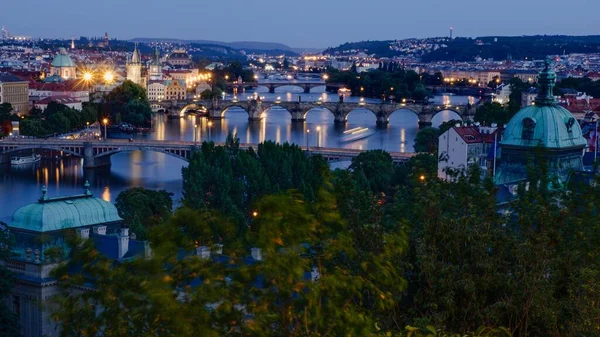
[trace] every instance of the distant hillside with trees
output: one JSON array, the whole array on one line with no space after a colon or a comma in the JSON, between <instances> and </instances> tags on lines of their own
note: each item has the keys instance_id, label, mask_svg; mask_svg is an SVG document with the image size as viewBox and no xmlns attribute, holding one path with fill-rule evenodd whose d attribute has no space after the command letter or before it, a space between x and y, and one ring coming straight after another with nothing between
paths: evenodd
<instances>
[{"instance_id":1,"label":"distant hillside with trees","mask_svg":"<svg viewBox=\"0 0 600 337\"><path fill-rule=\"evenodd\" d=\"M504 60L510 55L514 60L533 59L540 59L550 55L554 55L574 53L600 53L600 35L586 36L542 35L535 36L498 36L447 39L443 48L426 51L421 57L422 61L428 62L437 61L472 61L477 57L488 59ZM369 55L373 54L378 57L386 57L408 55L412 53L392 48L395 43L402 43L402 41L389 41L366 41L347 43L325 50L325 54L343 54L353 50L362 51Z\"/></svg>"}]
</instances>

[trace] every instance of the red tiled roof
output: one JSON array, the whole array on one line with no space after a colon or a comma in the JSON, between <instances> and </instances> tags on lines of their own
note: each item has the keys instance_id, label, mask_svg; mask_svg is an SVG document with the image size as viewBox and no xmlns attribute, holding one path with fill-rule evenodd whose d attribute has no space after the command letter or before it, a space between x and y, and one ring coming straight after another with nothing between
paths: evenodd
<instances>
[{"instance_id":1,"label":"red tiled roof","mask_svg":"<svg viewBox=\"0 0 600 337\"><path fill-rule=\"evenodd\" d=\"M50 96L36 102L35 105L46 105L52 102L56 102L62 104L67 104L80 103L80 100L71 97L65 96Z\"/></svg>"},{"instance_id":2,"label":"red tiled roof","mask_svg":"<svg viewBox=\"0 0 600 337\"><path fill-rule=\"evenodd\" d=\"M479 127L475 126L463 126L459 127L452 127L457 133L467 144L476 143L493 143L494 141L495 133L501 129L496 129L495 131L488 134L486 133L482 133L479 131Z\"/></svg>"}]
</instances>

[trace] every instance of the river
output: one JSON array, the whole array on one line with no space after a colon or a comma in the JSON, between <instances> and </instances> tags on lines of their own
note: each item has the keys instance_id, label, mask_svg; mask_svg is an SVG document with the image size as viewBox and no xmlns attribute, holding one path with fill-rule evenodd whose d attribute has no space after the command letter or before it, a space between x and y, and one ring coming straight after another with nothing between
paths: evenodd
<instances>
[{"instance_id":1,"label":"river","mask_svg":"<svg viewBox=\"0 0 600 337\"><path fill-rule=\"evenodd\" d=\"M333 115L325 109L312 109L307 115L305 123L292 123L290 114L286 110L274 108L268 111L264 120L259 122L249 122L245 110L233 108L226 112L223 121L213 121L211 128L206 118L190 116L179 119L169 119L164 115L156 115L153 122L155 130L152 134L133 136L142 139L171 140L194 140L194 129L198 140L224 141L229 132L235 133L244 143L256 143L270 140L282 143L287 141L304 146L308 140L310 146L335 147L361 149L381 149L400 152L412 152L414 139L418 129L418 119L413 112L406 110L397 111L391 115L389 126L377 129L375 116L369 110L359 109L350 113L347 124L343 126L334 125ZM20 207L36 201L43 185L48 186L48 196L56 196L78 194L84 191L84 181L89 180L93 194L112 203L122 190L137 186L155 189L164 189L173 193L176 205L182 197L181 169L186 163L180 160L161 153L134 151L115 154L111 158L112 164L110 168L83 171L81 159L71 157L60 160L44 160L38 164L22 167L0 166L0 221L9 222L11 214ZM287 101L297 101L300 95L303 101L338 101L337 95L321 92L306 94L293 92L294 88L277 88L275 95L258 90L267 102L279 99ZM357 127L368 127L373 134L366 138L351 142L343 142L343 131ZM439 96L434 98L433 104L448 104L455 105L473 101L473 97L455 96ZM437 126L445 121L459 118L452 111L442 111L433 118L433 125ZM132 135L108 133L110 138L128 138ZM249 92L237 98L242 99L254 93ZM351 97L346 102L359 101L357 97Z\"/></svg>"}]
</instances>

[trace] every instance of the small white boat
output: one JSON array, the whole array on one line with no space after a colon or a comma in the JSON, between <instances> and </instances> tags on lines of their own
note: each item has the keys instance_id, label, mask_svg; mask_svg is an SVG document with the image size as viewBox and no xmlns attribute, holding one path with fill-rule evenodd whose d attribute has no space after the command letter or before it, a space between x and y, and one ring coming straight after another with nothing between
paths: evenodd
<instances>
[{"instance_id":1,"label":"small white boat","mask_svg":"<svg viewBox=\"0 0 600 337\"><path fill-rule=\"evenodd\" d=\"M344 143L345 142L350 142L362 139L370 136L374 134L375 132L368 129L370 128L362 127L357 127L359 128L355 128L348 130L344 131L344 135L340 141L340 142Z\"/></svg>"},{"instance_id":2,"label":"small white boat","mask_svg":"<svg viewBox=\"0 0 600 337\"><path fill-rule=\"evenodd\" d=\"M31 156L15 157L11 158L11 165L22 165L27 164L40 162L41 160L41 155L37 154L32 154Z\"/></svg>"},{"instance_id":3,"label":"small white boat","mask_svg":"<svg viewBox=\"0 0 600 337\"><path fill-rule=\"evenodd\" d=\"M351 96L352 93L350 89L346 88L341 88L338 90L338 94L344 96Z\"/></svg>"}]
</instances>

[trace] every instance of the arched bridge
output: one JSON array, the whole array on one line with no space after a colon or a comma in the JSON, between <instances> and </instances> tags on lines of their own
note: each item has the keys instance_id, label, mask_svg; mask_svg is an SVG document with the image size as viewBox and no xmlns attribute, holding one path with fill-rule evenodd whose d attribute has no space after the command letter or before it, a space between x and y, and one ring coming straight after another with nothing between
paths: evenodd
<instances>
[{"instance_id":1,"label":"arched bridge","mask_svg":"<svg viewBox=\"0 0 600 337\"><path fill-rule=\"evenodd\" d=\"M346 122L351 111L358 109L367 109L375 115L378 125L388 125L390 116L396 111L403 110L410 110L418 117L419 125L424 126L431 125L432 119L438 112L449 110L458 114L463 121L469 121L473 119L477 106L469 104L463 105L447 105L404 103L375 103L317 102L269 102L258 99L252 99L245 101L225 101L224 100L211 100L188 102L180 102L175 106L183 118L188 109L206 109L210 119L223 119L226 111L233 107L239 107L247 112L249 120L262 120L266 115L267 110L274 107L281 107L290 113L293 121L305 121L308 111L315 108L325 108L333 114L335 122L342 124Z\"/></svg>"},{"instance_id":2,"label":"arched bridge","mask_svg":"<svg viewBox=\"0 0 600 337\"><path fill-rule=\"evenodd\" d=\"M227 85L229 90L237 89L238 92L243 92L247 88L251 88L264 87L268 88L269 93L275 93L275 89L280 87L287 86L293 86L298 87L302 89L304 93L310 93L310 90L316 87L326 86L325 81L321 80L287 80L289 81L282 80L274 81L266 80L261 81L245 83L241 83L233 82Z\"/></svg>"},{"instance_id":3,"label":"arched bridge","mask_svg":"<svg viewBox=\"0 0 600 337\"><path fill-rule=\"evenodd\" d=\"M10 163L10 157L19 151L30 150L48 150L61 151L83 158L83 168L92 168L110 165L110 156L116 153L136 150L160 152L187 161L200 144L188 141L133 141L117 139L110 139L102 141L88 140L44 139L2 139L0 143L0 163ZM309 154L316 154L321 155L328 161L349 160L359 155L363 150L314 147L305 148ZM395 163L404 163L415 154L409 153L389 152ZM258 144L240 144L240 149L247 149L251 147L257 148ZM215 145L224 146L222 142Z\"/></svg>"}]
</instances>

